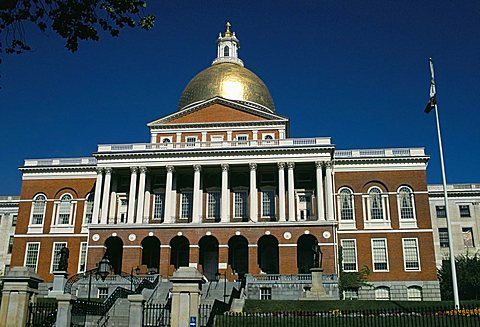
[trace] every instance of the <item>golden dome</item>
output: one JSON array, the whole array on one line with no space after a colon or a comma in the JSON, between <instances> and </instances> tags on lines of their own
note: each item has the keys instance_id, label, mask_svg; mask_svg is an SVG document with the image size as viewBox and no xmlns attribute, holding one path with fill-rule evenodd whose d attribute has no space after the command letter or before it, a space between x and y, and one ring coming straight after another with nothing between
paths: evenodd
<instances>
[{"instance_id":1,"label":"golden dome","mask_svg":"<svg viewBox=\"0 0 480 327\"><path fill-rule=\"evenodd\" d=\"M209 67L198 74L188 83L181 96L178 109L180 110L195 103L217 97L249 103L259 106L260 109L273 112L275 110L272 98L266 86L260 78L251 71L238 64L226 62L217 63Z\"/></svg>"}]
</instances>

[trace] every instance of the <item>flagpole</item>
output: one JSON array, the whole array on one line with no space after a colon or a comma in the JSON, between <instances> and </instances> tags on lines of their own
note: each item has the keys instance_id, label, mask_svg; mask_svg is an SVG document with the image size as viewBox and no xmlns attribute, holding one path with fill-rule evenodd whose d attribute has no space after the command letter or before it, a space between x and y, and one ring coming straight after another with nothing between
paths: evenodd
<instances>
[{"instance_id":1,"label":"flagpole","mask_svg":"<svg viewBox=\"0 0 480 327\"><path fill-rule=\"evenodd\" d=\"M452 228L449 211L448 201L447 186L445 169L443 151L438 109L437 101L435 99L434 104L434 108L436 120L437 133L439 149L442 176L445 204L447 227L448 232L449 248L451 268L451 274L455 308L459 309L460 307L458 289L457 276L455 258L453 247L453 239ZM432 80L432 93L436 96L436 91L434 81L434 74L433 63L431 58L429 58Z\"/></svg>"}]
</instances>

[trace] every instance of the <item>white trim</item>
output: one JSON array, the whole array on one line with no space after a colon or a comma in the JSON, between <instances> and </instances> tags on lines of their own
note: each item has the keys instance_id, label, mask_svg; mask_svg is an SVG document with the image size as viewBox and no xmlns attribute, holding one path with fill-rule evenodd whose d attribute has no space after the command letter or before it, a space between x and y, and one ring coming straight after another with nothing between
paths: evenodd
<instances>
[{"instance_id":1,"label":"white trim","mask_svg":"<svg viewBox=\"0 0 480 327\"><path fill-rule=\"evenodd\" d=\"M420 272L421 270L421 265L419 249L419 245L418 238L412 237L408 238L402 238L402 249L403 255L404 271L407 272ZM415 240L416 246L416 252L418 264L418 269L407 269L406 265L405 248L405 241L407 240Z\"/></svg>"},{"instance_id":2,"label":"white trim","mask_svg":"<svg viewBox=\"0 0 480 327\"><path fill-rule=\"evenodd\" d=\"M353 270L346 270L343 266L342 269L343 271L348 272L358 272L358 261L357 248L357 244L356 239L341 239L341 244L342 250L344 247L343 245L344 241L353 241L354 247L355 265L355 269ZM343 253L342 254L342 258L344 258ZM342 266L343 264L345 262L342 262Z\"/></svg>"},{"instance_id":3,"label":"white trim","mask_svg":"<svg viewBox=\"0 0 480 327\"><path fill-rule=\"evenodd\" d=\"M89 196L94 197L94 192L89 192L84 200L83 213L82 222L82 226L86 226L87 225L86 221L87 209L87 205L88 201L86 201ZM92 201L92 206L91 210L92 220L89 224L91 224L93 221L93 214L94 202ZM79 200L78 198L77 200ZM95 199L91 199L93 200Z\"/></svg>"},{"instance_id":4,"label":"white trim","mask_svg":"<svg viewBox=\"0 0 480 327\"><path fill-rule=\"evenodd\" d=\"M27 234L15 234L15 237L18 238L39 238L46 237L44 238L59 237L88 237L88 235L87 233L83 234L53 234L47 233L49 234L39 234L35 235Z\"/></svg>"},{"instance_id":5,"label":"white trim","mask_svg":"<svg viewBox=\"0 0 480 327\"><path fill-rule=\"evenodd\" d=\"M366 194L362 195L362 203L364 218L364 229L380 229L384 228L387 229L391 229L390 207L389 204L389 195L385 193L379 186L373 186L368 189ZM375 189L379 190L380 200L382 208L382 219L372 219L371 210L371 192Z\"/></svg>"},{"instance_id":6,"label":"white trim","mask_svg":"<svg viewBox=\"0 0 480 327\"><path fill-rule=\"evenodd\" d=\"M27 257L29 245L32 244L38 244L38 249L36 258L36 262L35 271L37 271L38 267L38 261L41 247L41 243L39 242L27 242L26 245L25 249L24 262L23 266L26 266Z\"/></svg>"},{"instance_id":7,"label":"white trim","mask_svg":"<svg viewBox=\"0 0 480 327\"><path fill-rule=\"evenodd\" d=\"M381 233L414 233L427 232L432 233L434 229L403 229L399 230L351 230L337 231L338 234L362 234Z\"/></svg>"},{"instance_id":8,"label":"white trim","mask_svg":"<svg viewBox=\"0 0 480 327\"><path fill-rule=\"evenodd\" d=\"M299 246L295 243L291 244L283 244L279 243L278 246L279 247L296 247Z\"/></svg>"},{"instance_id":9,"label":"white trim","mask_svg":"<svg viewBox=\"0 0 480 327\"><path fill-rule=\"evenodd\" d=\"M397 190L396 194L397 198L397 208L399 223L400 228L416 228L417 226L417 220L415 202L415 197L412 188L406 185L401 185ZM401 207L400 190L403 188L407 188L409 191L411 195L411 202L412 206L413 218L409 219L402 219L401 214Z\"/></svg>"},{"instance_id":10,"label":"white trim","mask_svg":"<svg viewBox=\"0 0 480 327\"><path fill-rule=\"evenodd\" d=\"M371 246L372 266L372 271L375 272L389 272L389 266L388 247L388 243L386 238L372 238L371 241ZM382 269L382 270L375 269L375 256L374 249L373 245L374 241L381 241L379 240L383 240L385 245L385 250L386 266L387 266L385 270Z\"/></svg>"},{"instance_id":11,"label":"white trim","mask_svg":"<svg viewBox=\"0 0 480 327\"><path fill-rule=\"evenodd\" d=\"M339 188L337 194L335 195L337 200L337 212L339 219L338 218L339 224L339 228L344 229L342 228L349 229L356 229L356 222L355 201L355 194L352 189L346 186L342 186L344 187ZM340 194L343 190L347 190L350 192L351 196L352 204L351 202L352 208L352 212L353 218L352 220L346 219L342 219L342 211L341 194Z\"/></svg>"},{"instance_id":12,"label":"white trim","mask_svg":"<svg viewBox=\"0 0 480 327\"><path fill-rule=\"evenodd\" d=\"M43 232L43 227L45 220L45 216L48 198L45 193L37 193L33 198L31 201L31 207L29 220L28 231L30 233L39 233ZM33 224L33 214L36 201L36 200L39 196L43 196L45 198L45 202L43 210L42 219L42 223L40 224Z\"/></svg>"},{"instance_id":13,"label":"white trim","mask_svg":"<svg viewBox=\"0 0 480 327\"><path fill-rule=\"evenodd\" d=\"M50 273L53 273L53 265L55 257L55 248L57 244L59 245L63 245L68 248L68 242L53 242L52 247L51 259L50 264Z\"/></svg>"},{"instance_id":14,"label":"white trim","mask_svg":"<svg viewBox=\"0 0 480 327\"><path fill-rule=\"evenodd\" d=\"M80 247L79 251L77 272L80 273L81 273L86 271L87 255L88 251L88 242L86 241L84 242L80 242ZM80 269L81 264L82 250L83 244L85 247L85 259L84 266L85 264L85 269L83 270Z\"/></svg>"},{"instance_id":15,"label":"white trim","mask_svg":"<svg viewBox=\"0 0 480 327\"><path fill-rule=\"evenodd\" d=\"M123 245L123 248L142 248L142 246L140 245Z\"/></svg>"},{"instance_id":16,"label":"white trim","mask_svg":"<svg viewBox=\"0 0 480 327\"><path fill-rule=\"evenodd\" d=\"M271 203L270 202L270 206L273 210L273 217L278 218L276 214L276 209L277 205L276 200L276 191L275 187L270 186L268 187L264 187L260 188L260 194L261 194L260 198L261 202L260 205L260 209L261 217L264 218L272 218L272 215L266 216L264 214L264 208L263 204L264 200L264 193L269 192L273 193L273 207Z\"/></svg>"}]
</instances>

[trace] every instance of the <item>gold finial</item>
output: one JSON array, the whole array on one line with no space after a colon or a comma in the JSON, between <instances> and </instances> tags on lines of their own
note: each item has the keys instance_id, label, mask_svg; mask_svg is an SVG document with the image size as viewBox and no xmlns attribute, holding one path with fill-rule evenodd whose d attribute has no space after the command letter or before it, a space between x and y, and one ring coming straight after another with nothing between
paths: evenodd
<instances>
[{"instance_id":1,"label":"gold finial","mask_svg":"<svg viewBox=\"0 0 480 327\"><path fill-rule=\"evenodd\" d=\"M232 35L231 31L230 30L231 25L230 22L227 22L226 25L226 31L224 35L226 37L231 37Z\"/></svg>"}]
</instances>

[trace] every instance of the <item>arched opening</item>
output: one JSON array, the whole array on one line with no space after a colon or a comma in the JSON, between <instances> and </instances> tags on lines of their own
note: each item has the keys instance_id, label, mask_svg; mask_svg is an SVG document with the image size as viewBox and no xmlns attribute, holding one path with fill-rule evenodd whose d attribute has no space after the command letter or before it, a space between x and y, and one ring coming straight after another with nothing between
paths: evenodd
<instances>
[{"instance_id":1,"label":"arched opening","mask_svg":"<svg viewBox=\"0 0 480 327\"><path fill-rule=\"evenodd\" d=\"M218 271L218 242L216 238L212 236L205 236L200 239L199 243L199 247L200 253L199 262L202 266L203 271L202 272L207 279L211 281L216 279Z\"/></svg>"},{"instance_id":2,"label":"arched opening","mask_svg":"<svg viewBox=\"0 0 480 327\"><path fill-rule=\"evenodd\" d=\"M306 274L310 273L310 269L314 267L315 261L315 255L314 246L318 243L317 238L310 234L305 234L298 238L297 245L297 265L299 274Z\"/></svg>"},{"instance_id":3,"label":"arched opening","mask_svg":"<svg viewBox=\"0 0 480 327\"><path fill-rule=\"evenodd\" d=\"M223 48L224 54L225 57L229 57L230 55L230 50L228 46L226 46Z\"/></svg>"},{"instance_id":4,"label":"arched opening","mask_svg":"<svg viewBox=\"0 0 480 327\"><path fill-rule=\"evenodd\" d=\"M158 238L154 236L149 236L145 238L141 241L142 249L142 265L146 265L149 273L155 274L159 272L160 262L160 246L161 244Z\"/></svg>"},{"instance_id":5,"label":"arched opening","mask_svg":"<svg viewBox=\"0 0 480 327\"><path fill-rule=\"evenodd\" d=\"M279 274L279 261L278 240L274 236L270 235L264 235L259 239L258 244L258 263L260 268L262 272L269 274Z\"/></svg>"},{"instance_id":6,"label":"arched opening","mask_svg":"<svg viewBox=\"0 0 480 327\"><path fill-rule=\"evenodd\" d=\"M244 275L248 272L248 242L246 238L237 234L236 236L231 237L228 243L228 261L234 273L238 274L239 279L243 279Z\"/></svg>"},{"instance_id":7,"label":"arched opening","mask_svg":"<svg viewBox=\"0 0 480 327\"><path fill-rule=\"evenodd\" d=\"M105 242L106 251L106 255L108 258L112 267L114 274L121 274L122 268L123 246L123 241L117 236L113 236L108 238Z\"/></svg>"},{"instance_id":8,"label":"arched opening","mask_svg":"<svg viewBox=\"0 0 480 327\"><path fill-rule=\"evenodd\" d=\"M174 266L176 270L180 267L189 267L189 248L190 244L187 238L183 236L175 236L170 242L171 253L170 254L170 264Z\"/></svg>"}]
</instances>

